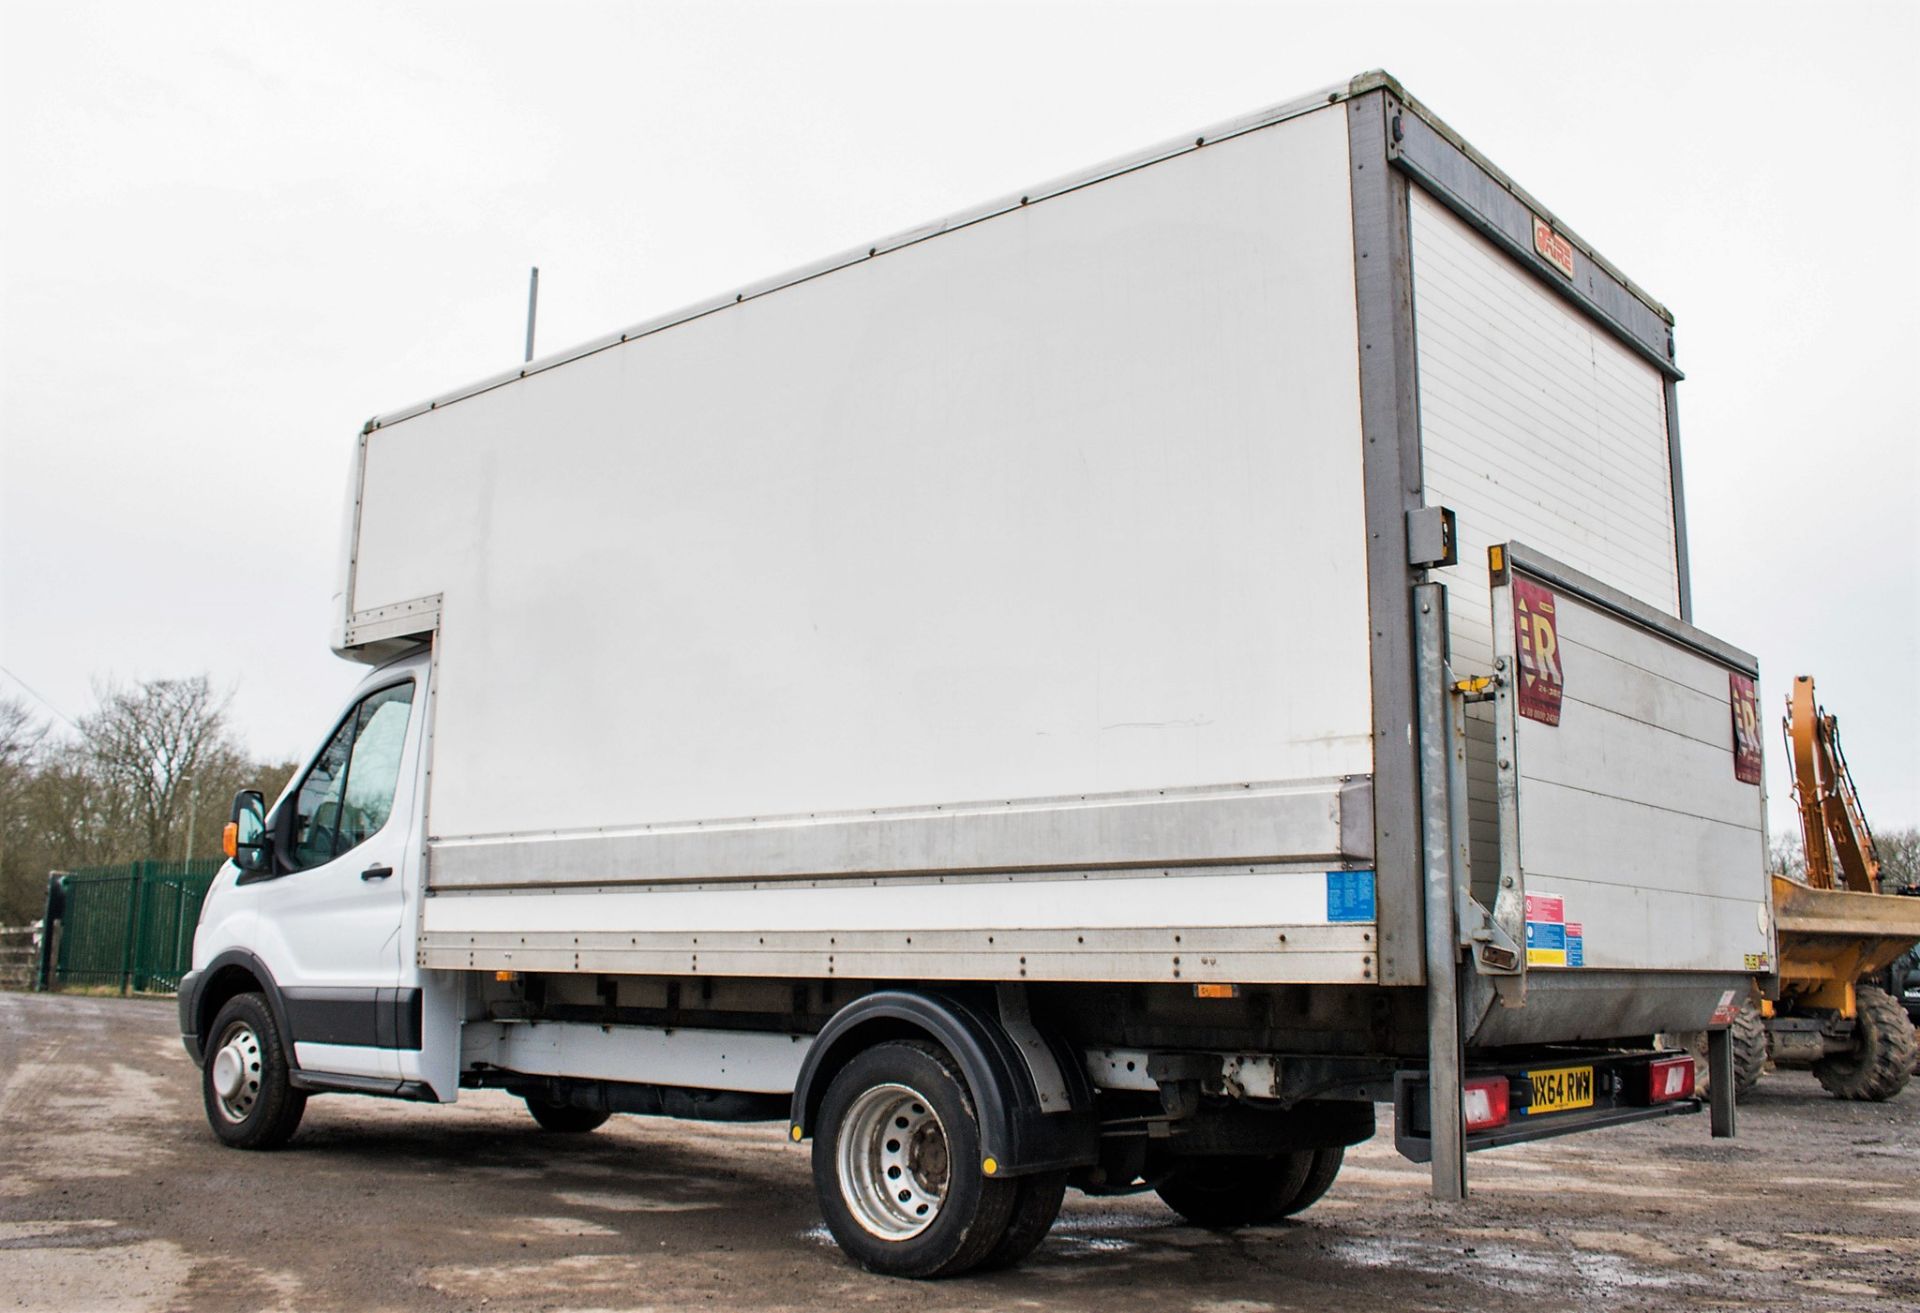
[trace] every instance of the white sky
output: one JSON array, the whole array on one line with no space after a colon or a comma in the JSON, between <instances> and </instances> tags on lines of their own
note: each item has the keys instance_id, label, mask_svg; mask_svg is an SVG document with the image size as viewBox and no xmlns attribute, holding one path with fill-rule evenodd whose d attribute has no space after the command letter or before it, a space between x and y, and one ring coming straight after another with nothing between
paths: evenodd
<instances>
[{"instance_id":1,"label":"white sky","mask_svg":"<svg viewBox=\"0 0 1920 1313\"><path fill-rule=\"evenodd\" d=\"M1383 66L1676 313L1697 623L1761 656L1765 718L1776 720L1790 675L1809 670L1842 725L1870 818L1882 826L1920 822L1920 426L1913 397L1920 332L1910 91L1920 73L1920 6L1901 4L1135 5L361 5L0 4L0 663L70 716L91 706L90 680L209 672L236 685L235 722L258 754L304 754L362 670L332 658L324 641L349 450L363 420L518 362L528 265L541 265L541 353L1100 160ZM1768 737L1775 827L1788 822L1783 755Z\"/></svg>"}]
</instances>

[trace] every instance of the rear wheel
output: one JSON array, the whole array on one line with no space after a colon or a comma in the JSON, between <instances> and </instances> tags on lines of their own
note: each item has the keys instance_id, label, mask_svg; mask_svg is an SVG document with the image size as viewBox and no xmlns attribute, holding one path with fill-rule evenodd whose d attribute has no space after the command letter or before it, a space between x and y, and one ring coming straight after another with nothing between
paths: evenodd
<instances>
[{"instance_id":1,"label":"rear wheel","mask_svg":"<svg viewBox=\"0 0 1920 1313\"><path fill-rule=\"evenodd\" d=\"M1274 1221L1306 1205L1298 1203L1311 1180L1319 1153L1333 1152L1333 1171L1337 1173L1341 1150L1292 1152L1269 1156L1198 1157L1181 1161L1154 1189L1166 1204L1194 1224L1219 1230ZM1318 1190L1323 1193L1332 1178L1329 1174Z\"/></svg>"},{"instance_id":2,"label":"rear wheel","mask_svg":"<svg viewBox=\"0 0 1920 1313\"><path fill-rule=\"evenodd\" d=\"M1864 985L1856 990L1854 1043L1849 1053L1827 1057L1813 1066L1814 1073L1826 1090L1841 1099L1883 1101L1895 1097L1907 1085L1915 1065L1916 1038L1914 1028L1903 1007L1881 988Z\"/></svg>"},{"instance_id":3,"label":"rear wheel","mask_svg":"<svg viewBox=\"0 0 1920 1313\"><path fill-rule=\"evenodd\" d=\"M1025 1258L1043 1241L1057 1218L1063 1201L1067 1180L1067 1172L1036 1173L1016 1179L1017 1193L1008 1227L1000 1242L979 1265L980 1270L997 1270L1013 1266Z\"/></svg>"},{"instance_id":4,"label":"rear wheel","mask_svg":"<svg viewBox=\"0 0 1920 1313\"><path fill-rule=\"evenodd\" d=\"M608 1112L574 1107L530 1096L525 1099L529 1111L542 1129L550 1133L579 1134L591 1132L606 1122L610 1116Z\"/></svg>"},{"instance_id":5,"label":"rear wheel","mask_svg":"<svg viewBox=\"0 0 1920 1313\"><path fill-rule=\"evenodd\" d=\"M1297 1214L1318 1201L1332 1185L1342 1167L1344 1159L1344 1147L1334 1147L1314 1151L1312 1163L1300 1190L1283 1211L1283 1215Z\"/></svg>"},{"instance_id":6,"label":"rear wheel","mask_svg":"<svg viewBox=\"0 0 1920 1313\"><path fill-rule=\"evenodd\" d=\"M812 1158L816 1195L829 1230L846 1254L870 1270L892 1276L931 1278L960 1274L1001 1253L1020 1194L1019 1181L984 1175L978 1121L964 1076L944 1049L926 1042L903 1041L880 1044L856 1056L831 1082L822 1102Z\"/></svg>"},{"instance_id":7,"label":"rear wheel","mask_svg":"<svg viewBox=\"0 0 1920 1313\"><path fill-rule=\"evenodd\" d=\"M203 1100L210 1125L217 1137L228 1146L243 1149L270 1149L283 1144L293 1135L303 1115L307 1096L290 1085L291 1068L282 1037L264 995L251 993L234 996L221 1009L208 1033L212 1039L205 1051L202 1073Z\"/></svg>"}]
</instances>

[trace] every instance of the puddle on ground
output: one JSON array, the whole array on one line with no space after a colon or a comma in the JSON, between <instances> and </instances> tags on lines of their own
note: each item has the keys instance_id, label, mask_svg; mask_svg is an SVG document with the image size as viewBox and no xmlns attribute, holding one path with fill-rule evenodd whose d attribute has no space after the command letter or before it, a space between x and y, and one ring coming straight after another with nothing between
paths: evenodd
<instances>
[{"instance_id":1,"label":"puddle on ground","mask_svg":"<svg viewBox=\"0 0 1920 1313\"><path fill-rule=\"evenodd\" d=\"M1359 1267L1448 1272L1463 1279L1522 1294L1565 1284L1571 1272L1586 1288L1634 1290L1668 1289L1681 1282L1675 1277L1643 1270L1626 1258L1611 1252L1555 1249L1532 1251L1482 1244L1469 1256L1453 1248L1411 1238L1377 1236L1337 1238L1327 1247L1330 1257Z\"/></svg>"}]
</instances>

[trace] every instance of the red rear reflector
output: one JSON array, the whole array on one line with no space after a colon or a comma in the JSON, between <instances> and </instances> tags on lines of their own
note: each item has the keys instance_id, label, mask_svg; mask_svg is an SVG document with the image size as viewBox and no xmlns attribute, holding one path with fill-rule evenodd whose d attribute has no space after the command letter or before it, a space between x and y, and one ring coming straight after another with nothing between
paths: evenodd
<instances>
[{"instance_id":1,"label":"red rear reflector","mask_svg":"<svg viewBox=\"0 0 1920 1313\"><path fill-rule=\"evenodd\" d=\"M1691 1055L1674 1058L1655 1060L1649 1066L1649 1103L1655 1103L1674 1101L1691 1097L1695 1088L1695 1063Z\"/></svg>"},{"instance_id":2,"label":"red rear reflector","mask_svg":"<svg viewBox=\"0 0 1920 1313\"><path fill-rule=\"evenodd\" d=\"M1469 1079L1464 1085L1463 1098L1463 1110L1467 1131L1474 1131L1495 1128L1507 1124L1509 1117L1509 1084L1504 1076Z\"/></svg>"}]
</instances>

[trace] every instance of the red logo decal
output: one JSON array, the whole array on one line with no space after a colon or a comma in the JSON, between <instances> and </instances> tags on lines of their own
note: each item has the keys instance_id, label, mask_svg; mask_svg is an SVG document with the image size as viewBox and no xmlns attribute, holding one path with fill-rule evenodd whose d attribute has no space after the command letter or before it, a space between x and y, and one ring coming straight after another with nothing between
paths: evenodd
<instances>
[{"instance_id":1,"label":"red logo decal","mask_svg":"<svg viewBox=\"0 0 1920 1313\"><path fill-rule=\"evenodd\" d=\"M1758 724L1757 692L1753 679L1739 673L1731 673L1729 679L1734 751L1734 772L1738 781L1758 785L1762 777L1762 744Z\"/></svg>"},{"instance_id":2,"label":"red logo decal","mask_svg":"<svg viewBox=\"0 0 1920 1313\"><path fill-rule=\"evenodd\" d=\"M1535 216L1533 223L1534 246L1537 253L1568 279L1572 279L1575 275L1574 250L1572 243L1564 236L1558 233L1546 221Z\"/></svg>"},{"instance_id":3,"label":"red logo decal","mask_svg":"<svg viewBox=\"0 0 1920 1313\"><path fill-rule=\"evenodd\" d=\"M1557 600L1548 588L1515 576L1511 585L1517 655L1519 668L1518 703L1520 715L1557 727L1560 721L1564 678L1557 632Z\"/></svg>"}]
</instances>

